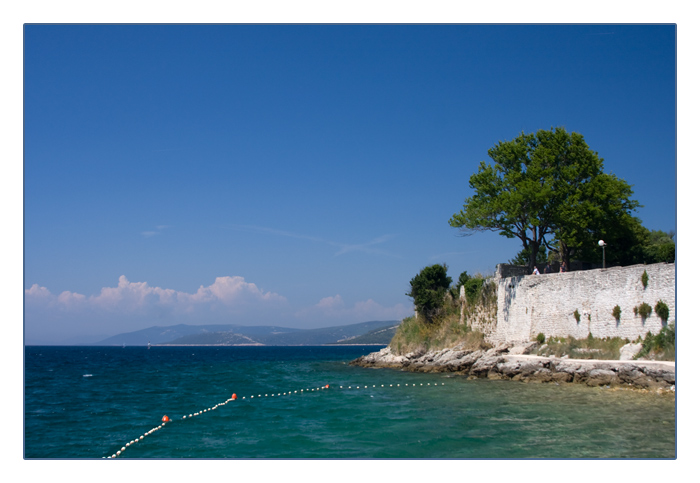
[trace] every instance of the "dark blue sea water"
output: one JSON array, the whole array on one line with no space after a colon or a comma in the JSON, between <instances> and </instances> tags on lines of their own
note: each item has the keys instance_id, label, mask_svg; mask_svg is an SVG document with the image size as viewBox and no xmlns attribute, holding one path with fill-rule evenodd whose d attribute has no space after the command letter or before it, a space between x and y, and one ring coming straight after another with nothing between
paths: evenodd
<instances>
[{"instance_id":1,"label":"dark blue sea water","mask_svg":"<svg viewBox=\"0 0 700 483\"><path fill-rule=\"evenodd\" d=\"M348 365L350 360L378 349L374 346L316 347L25 347L25 459L106 458L125 448L117 458L244 458L364 458L675 458L676 451L675 400L669 396L568 385L528 384L510 381L471 380L444 374L416 374L393 370L360 368ZM165 414L171 421L156 430ZM238 399L226 403L234 392Z\"/></svg>"}]
</instances>

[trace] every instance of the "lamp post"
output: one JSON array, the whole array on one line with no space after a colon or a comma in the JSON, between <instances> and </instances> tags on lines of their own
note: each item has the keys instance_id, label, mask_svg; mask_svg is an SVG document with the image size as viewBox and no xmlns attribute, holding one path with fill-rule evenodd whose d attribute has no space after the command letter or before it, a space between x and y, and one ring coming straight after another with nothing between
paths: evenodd
<instances>
[{"instance_id":1,"label":"lamp post","mask_svg":"<svg viewBox=\"0 0 700 483\"><path fill-rule=\"evenodd\" d=\"M599 240L598 245L602 248L603 260L603 269L605 269L605 248L606 244L603 240Z\"/></svg>"}]
</instances>

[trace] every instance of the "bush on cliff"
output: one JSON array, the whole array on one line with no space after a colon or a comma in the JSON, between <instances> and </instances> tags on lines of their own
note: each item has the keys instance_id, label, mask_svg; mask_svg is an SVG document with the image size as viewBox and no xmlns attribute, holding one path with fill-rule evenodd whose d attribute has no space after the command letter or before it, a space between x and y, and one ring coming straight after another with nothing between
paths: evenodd
<instances>
[{"instance_id":1,"label":"bush on cliff","mask_svg":"<svg viewBox=\"0 0 700 483\"><path fill-rule=\"evenodd\" d=\"M410 352L436 350L460 346L465 350L476 350L492 347L484 341L484 335L481 331L473 330L471 323L478 327L483 327L496 320L497 302L497 284L480 274L471 277L465 272L461 273L457 283L451 286L452 279L447 277L447 265L435 265L426 267L410 281L411 291L407 295L413 297L416 309L416 316L403 319L389 345L393 354L406 354ZM465 289L466 301L459 301L459 290L462 285Z\"/></svg>"},{"instance_id":2,"label":"bush on cliff","mask_svg":"<svg viewBox=\"0 0 700 483\"><path fill-rule=\"evenodd\" d=\"M451 277L447 276L447 266L436 264L424 268L410 281L411 291L406 294L413 298L415 307L417 311L427 323L431 323L442 314L445 303L445 296L452 282Z\"/></svg>"},{"instance_id":3,"label":"bush on cliff","mask_svg":"<svg viewBox=\"0 0 700 483\"><path fill-rule=\"evenodd\" d=\"M644 339L639 338L638 341L642 341L642 348L639 353L635 356L635 360L641 358L655 360L675 360L675 328L674 324L669 324L661 329L660 333L653 335L649 331Z\"/></svg>"},{"instance_id":4,"label":"bush on cliff","mask_svg":"<svg viewBox=\"0 0 700 483\"><path fill-rule=\"evenodd\" d=\"M389 345L393 354L402 355L418 351L422 352L454 347L460 345L463 350L471 350L486 349L491 347L484 339L484 334L478 331L473 330L465 324L459 322L459 315L449 315L427 324L421 317L410 317L403 320L396 332Z\"/></svg>"}]
</instances>

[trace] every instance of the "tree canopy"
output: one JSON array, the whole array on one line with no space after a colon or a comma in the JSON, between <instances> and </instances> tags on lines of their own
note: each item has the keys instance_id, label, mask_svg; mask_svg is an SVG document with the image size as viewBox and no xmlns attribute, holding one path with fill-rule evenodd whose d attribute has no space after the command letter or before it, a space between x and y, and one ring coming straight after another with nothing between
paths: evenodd
<instances>
[{"instance_id":1,"label":"tree canopy","mask_svg":"<svg viewBox=\"0 0 700 483\"><path fill-rule=\"evenodd\" d=\"M462 210L452 216L449 222L452 227L459 228L467 235L482 231L494 231L509 238L518 238L529 254L528 267L533 269L542 245L554 250L554 241L566 262L572 254L595 248L597 240L608 231L613 231L620 220L634 219L629 213L641 205L631 198L632 189L625 181L603 171L603 159L587 145L582 135L559 127L528 134L523 133L511 141L501 141L487 151L494 164L481 162L477 172L470 177L469 184L475 193L466 199Z\"/></svg>"},{"instance_id":2,"label":"tree canopy","mask_svg":"<svg viewBox=\"0 0 700 483\"><path fill-rule=\"evenodd\" d=\"M417 312L422 315L427 322L432 322L434 318L438 316L444 304L444 298L452 282L451 277L447 276L447 266L436 264L423 268L410 282L411 290L407 295L413 298Z\"/></svg>"}]
</instances>

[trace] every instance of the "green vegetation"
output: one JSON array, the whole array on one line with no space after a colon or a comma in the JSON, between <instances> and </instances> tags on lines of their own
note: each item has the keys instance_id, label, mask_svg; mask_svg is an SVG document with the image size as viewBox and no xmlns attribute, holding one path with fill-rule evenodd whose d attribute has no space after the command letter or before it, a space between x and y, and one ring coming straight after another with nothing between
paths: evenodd
<instances>
[{"instance_id":1,"label":"green vegetation","mask_svg":"<svg viewBox=\"0 0 700 483\"><path fill-rule=\"evenodd\" d=\"M416 309L426 322L430 323L440 316L444 305L445 296L452 282L451 277L447 276L447 266L436 264L423 268L410 282L411 290L407 295L413 298Z\"/></svg>"},{"instance_id":2,"label":"green vegetation","mask_svg":"<svg viewBox=\"0 0 700 483\"><path fill-rule=\"evenodd\" d=\"M475 303L477 297L480 293L484 283L484 278L479 278L475 277L470 279L464 284L465 290L465 294L467 301L471 303Z\"/></svg>"},{"instance_id":3,"label":"green vegetation","mask_svg":"<svg viewBox=\"0 0 700 483\"><path fill-rule=\"evenodd\" d=\"M550 337L547 341L545 345L540 348L538 355L546 356L553 355L557 357L569 356L569 358L586 359L618 360L620 356L620 348L631 341L627 339L623 339L619 337L609 338L594 338L589 332L589 336L585 339L576 339L573 337Z\"/></svg>"},{"instance_id":4,"label":"green vegetation","mask_svg":"<svg viewBox=\"0 0 700 483\"><path fill-rule=\"evenodd\" d=\"M482 161L477 172L469 178L469 185L476 193L466 200L462 210L451 217L449 224L469 234L480 231L495 231L509 238L518 238L529 254L528 261L529 270L533 269L542 245L554 250L555 245L568 265L571 254L583 259L594 256L598 260L597 239L604 238L611 245L620 226L633 225L630 212L638 207L639 203L631 199L632 189L625 181L603 171L603 159L588 147L580 133L567 133L565 129L559 127L530 134L523 133L511 141L499 142L487 152L495 164L489 165Z\"/></svg>"},{"instance_id":5,"label":"green vegetation","mask_svg":"<svg viewBox=\"0 0 700 483\"><path fill-rule=\"evenodd\" d=\"M613 308L612 313L613 317L618 321L620 320L621 314L621 309L619 305L617 305Z\"/></svg>"},{"instance_id":6,"label":"green vegetation","mask_svg":"<svg viewBox=\"0 0 700 483\"><path fill-rule=\"evenodd\" d=\"M486 323L495 321L497 306L496 284L479 274L472 277L463 272L460 276L457 285L445 290L444 281L451 279L437 267L446 268L443 264L431 267L426 267L412 282L412 287L419 288L416 294L420 297L420 288L429 285L423 281L437 279L441 282L436 284L440 289L430 289L442 293L440 304L427 311L418 310L418 316L404 319L389 344L393 353L402 354L420 350L425 351L460 345L465 350L475 350L491 347L484 340L484 334L472 328L469 321L478 321ZM461 303L458 296L459 288L464 284L466 300L464 308L465 321L460 323ZM437 300L436 296L429 300Z\"/></svg>"},{"instance_id":7,"label":"green vegetation","mask_svg":"<svg viewBox=\"0 0 700 483\"><path fill-rule=\"evenodd\" d=\"M645 260L650 260L645 263L654 263L665 262L670 263L675 262L675 241L673 240L675 236L675 232L671 231L665 232L658 230L648 231L645 234L644 244L642 249Z\"/></svg>"},{"instance_id":8,"label":"green vegetation","mask_svg":"<svg viewBox=\"0 0 700 483\"><path fill-rule=\"evenodd\" d=\"M631 198L633 191L626 181L604 172L602 158L587 145L582 135L558 127L529 134L524 133L510 141L500 141L487 151L494 164L488 165L482 161L477 172L469 177L469 187L474 190L474 195L466 199L462 210L452 216L448 224L469 234L481 231L494 231L504 236L521 240L522 249L510 263L527 266L531 272L537 262L564 261L569 265L572 257L584 262L600 263L601 255L597 241L603 238L610 248L606 253L606 265L611 266L675 261L675 232L649 231L631 213L642 205ZM544 246L551 251L548 258Z\"/></svg>"},{"instance_id":9,"label":"green vegetation","mask_svg":"<svg viewBox=\"0 0 700 483\"><path fill-rule=\"evenodd\" d=\"M580 323L580 315L577 309L576 309L573 314L575 319L576 319L577 323Z\"/></svg>"},{"instance_id":10,"label":"green vegetation","mask_svg":"<svg viewBox=\"0 0 700 483\"><path fill-rule=\"evenodd\" d=\"M461 345L464 350L474 350L490 348L491 346L484 341L484 334L471 328L466 324L459 322L459 316L450 315L436 322L427 323L420 317L411 317L404 319L396 332L389 345L394 354L405 354L419 350L426 351Z\"/></svg>"},{"instance_id":11,"label":"green vegetation","mask_svg":"<svg viewBox=\"0 0 700 483\"><path fill-rule=\"evenodd\" d=\"M641 281L645 290L647 287L649 278L646 270L645 269L641 277Z\"/></svg>"},{"instance_id":12,"label":"green vegetation","mask_svg":"<svg viewBox=\"0 0 700 483\"><path fill-rule=\"evenodd\" d=\"M524 248L520 250L514 258L508 261L509 264L514 265L529 265L530 259L530 248ZM545 244L541 244L539 248L536 258L536 264L545 264L548 260Z\"/></svg>"},{"instance_id":13,"label":"green vegetation","mask_svg":"<svg viewBox=\"0 0 700 483\"><path fill-rule=\"evenodd\" d=\"M669 316L669 307L662 300L658 300L655 306L654 310L657 315L663 322L665 324L667 323Z\"/></svg>"},{"instance_id":14,"label":"green vegetation","mask_svg":"<svg viewBox=\"0 0 700 483\"><path fill-rule=\"evenodd\" d=\"M642 350L635 356L635 360L641 358L656 360L675 360L675 328L674 324L670 324L661 328L660 334L653 335L649 331L642 341L640 337L637 341L642 343Z\"/></svg>"},{"instance_id":15,"label":"green vegetation","mask_svg":"<svg viewBox=\"0 0 700 483\"><path fill-rule=\"evenodd\" d=\"M542 333L538 333L537 338L536 336L536 341L540 344L544 344L545 340L545 335Z\"/></svg>"},{"instance_id":16,"label":"green vegetation","mask_svg":"<svg viewBox=\"0 0 700 483\"><path fill-rule=\"evenodd\" d=\"M635 307L635 314L638 314L644 319L648 318L652 311L652 310L651 306L644 302L637 307Z\"/></svg>"}]
</instances>

